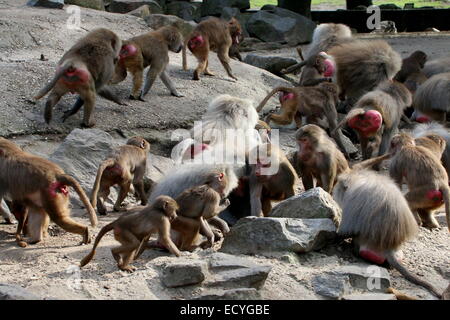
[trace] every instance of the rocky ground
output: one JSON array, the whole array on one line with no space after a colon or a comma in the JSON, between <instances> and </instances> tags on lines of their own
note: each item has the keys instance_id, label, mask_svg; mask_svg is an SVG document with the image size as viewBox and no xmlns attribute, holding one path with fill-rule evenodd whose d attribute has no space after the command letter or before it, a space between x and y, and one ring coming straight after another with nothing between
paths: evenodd
<instances>
[{"instance_id":1,"label":"rocky ground","mask_svg":"<svg viewBox=\"0 0 450 320\"><path fill-rule=\"evenodd\" d=\"M161 251L147 250L134 265L138 268L134 274L118 271L109 249L116 244L111 235L105 236L93 261L80 271L76 266L92 245L78 246L80 238L51 225L50 236L43 242L23 249L16 246L14 239L15 225L0 225L0 297L6 291L4 284L15 285L25 288L29 294L48 299L186 299L197 298L316 299L354 298L358 294L365 294L365 298L392 299L390 295L369 296L366 284L368 264L353 256L347 242L322 246L316 251L298 253L289 246L270 255L261 251L250 255L221 253L221 242L212 249L194 251L177 258ZM34 105L30 99L51 76L58 59L77 37L99 26L110 28L124 38L150 30L144 20L133 16L82 9L82 30L78 31L66 29L67 12L60 10L22 7L27 1L0 0L0 98L2 110L0 114L0 136L11 138L27 150L56 160L62 140L79 125L82 115L77 115L62 125L60 116L75 101L73 96L67 95L56 108L53 122L48 126L42 118L43 100ZM174 129L187 128L202 115L212 96L225 93L252 99L257 103L273 87L287 82L271 73L233 60L232 67L239 80L235 82L229 80L215 55L211 55L211 68L217 73L216 77L206 77L198 82L190 81L194 58L189 56L190 72L181 70L181 55L170 53L169 73L185 98L171 97L160 81L156 82L146 102L127 101L128 107L117 106L99 98L95 112L96 128L106 132L89 131L86 150L69 144L58 154L64 168L70 172L71 159L86 157L95 158L91 163L83 164L90 176L107 149L96 149L95 138L107 142L121 143L124 137L139 133L151 141L153 157L149 178L155 180L170 168L170 160L155 156L169 156L168 152L174 143L169 137ZM405 245L403 263L415 273L431 282L442 291L446 288L450 279L450 241L447 228L430 231L421 227L419 237ZM404 34L388 37L387 41L404 56L417 49L425 50L431 59L448 54L450 34ZM389 284L399 290L422 299L435 299L428 292L408 282L396 271L380 269L381 291ZM281 141L284 150L289 151L295 146L292 140L292 130L282 130ZM294 48L284 48L279 50L261 52L257 54L297 57ZM113 88L125 100L128 95L131 83L129 79ZM100 218L99 226L91 229L95 235L101 227L118 217L121 213L112 213ZM87 223L84 213L75 203L73 213L77 220ZM301 239L294 229L288 229L286 238ZM446 224L444 214L440 212L437 217L442 227ZM88 178L78 177L85 186L93 184ZM172 275L181 269L178 274L189 276L182 279ZM81 164L71 174L80 174ZM61 159L61 155L71 155L67 160ZM42 53L49 61L40 61ZM15 286L11 290L20 296ZM275 107L275 99L268 106ZM198 281L191 285L185 285L190 281Z\"/></svg>"}]
</instances>

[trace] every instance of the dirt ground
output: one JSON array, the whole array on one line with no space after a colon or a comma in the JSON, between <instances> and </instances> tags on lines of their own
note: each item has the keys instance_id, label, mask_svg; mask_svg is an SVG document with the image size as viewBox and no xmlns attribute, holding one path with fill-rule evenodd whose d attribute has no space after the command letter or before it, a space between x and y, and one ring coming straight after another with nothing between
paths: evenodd
<instances>
[{"instance_id":1,"label":"dirt ground","mask_svg":"<svg viewBox=\"0 0 450 320\"><path fill-rule=\"evenodd\" d=\"M109 251L116 243L110 234L104 238L93 261L80 271L76 267L83 256L91 249L91 245L78 245L81 238L52 225L49 238L38 244L22 248L17 247L14 240L15 225L0 225L0 282L19 285L40 296L59 299L189 299L203 293L205 289L198 285L179 289L168 289L162 285L159 274L161 265L176 258L160 251L148 250L134 265L139 268L135 273L130 274L118 270ZM67 38L70 34L65 30L55 31L65 21L60 11L22 7L26 1L0 0L0 98L2 109L0 113L0 136L19 137L17 141L28 149L44 156L52 152L64 135L79 124L80 118L76 118L63 125L57 120L53 126L44 125L42 117L42 103L37 105L30 104L29 98L50 76L58 58L69 45ZM170 96L160 82L156 84L151 104L139 102L131 103L126 112L117 106L112 106L101 100L97 106L98 128L111 132L118 128L131 131L160 132L188 126L203 113L211 96L220 93L227 93L259 100L273 87L287 82L268 73L238 62L232 62L232 66L240 80L237 85L227 80L216 58L212 55L212 66L221 76L194 83L190 79L190 73L182 72L180 55L171 54L170 74L186 96L182 101ZM272 259L256 256L250 258L258 264L271 264L273 268L261 292L263 299L324 299L312 290L311 279L315 275L334 270L340 266L363 262L354 256L344 243L320 251L297 256L294 261L288 262L282 259ZM430 231L421 227L419 237L405 245L403 263L411 270L444 291L450 280L450 238L442 210L437 217L442 229ZM385 37L390 44L404 56L415 50L423 50L433 59L449 54L450 33L429 34L403 34ZM114 28L125 38L149 29L134 17L84 10L83 23L89 29L99 25ZM408 282L395 271L390 271L392 284L395 288L422 299L435 299L427 291ZM100 218L99 226L90 230L94 236L103 226L118 217L119 212ZM208 255L213 249L182 254L188 259L198 259ZM263 53L297 57L295 50L291 48ZM118 86L119 93L125 98L131 83L127 81ZM57 114L69 106L73 98L68 98L56 109ZM42 62L37 59L43 52L50 61ZM88 223L87 217L76 217L79 222ZM372 34L357 36L373 38ZM190 57L191 67L194 60Z\"/></svg>"}]
</instances>

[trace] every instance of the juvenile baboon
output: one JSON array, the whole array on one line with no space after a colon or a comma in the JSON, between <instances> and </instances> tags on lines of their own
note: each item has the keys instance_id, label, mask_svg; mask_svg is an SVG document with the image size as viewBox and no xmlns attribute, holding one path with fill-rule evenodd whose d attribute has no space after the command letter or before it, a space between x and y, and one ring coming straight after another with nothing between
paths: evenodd
<instances>
[{"instance_id":1,"label":"juvenile baboon","mask_svg":"<svg viewBox=\"0 0 450 320\"><path fill-rule=\"evenodd\" d=\"M207 237L206 241L199 246L204 247L211 247L214 243L214 234L206 221L217 216L221 212L227 208L229 204L229 200L225 199L221 201L225 191L228 186L228 180L226 175L221 172L214 172L209 174L206 178L205 184L203 185L190 188L182 192L176 199L179 206L178 217L183 217L192 219L191 223L185 223L189 219L177 218L172 223L172 229L179 232L180 236L175 241L179 249L183 251L188 250L190 251L196 248L195 243L199 235L200 230Z\"/></svg>"},{"instance_id":2,"label":"juvenile baboon","mask_svg":"<svg viewBox=\"0 0 450 320\"><path fill-rule=\"evenodd\" d=\"M389 174L400 187L404 180L408 187L408 192L405 197L416 219L418 224L428 228L438 228L439 224L434 217L434 211L445 204L445 209L448 227L450 231L450 190L448 184L448 175L441 163L440 157L425 147L416 145L413 137L406 133L400 133L393 137L391 144L391 153L394 154L389 167Z\"/></svg>"},{"instance_id":3,"label":"juvenile baboon","mask_svg":"<svg viewBox=\"0 0 450 320\"><path fill-rule=\"evenodd\" d=\"M362 96L373 89L386 80L391 80L397 73L400 70L402 61L400 55L395 51L391 47L388 43L382 40L357 40L348 42L333 47L326 53L334 58L336 65L336 80L340 91L339 95L341 100L345 100L347 105L352 106Z\"/></svg>"},{"instance_id":4,"label":"juvenile baboon","mask_svg":"<svg viewBox=\"0 0 450 320\"><path fill-rule=\"evenodd\" d=\"M272 208L271 200L279 201L287 199L295 194L294 187L298 180L296 172L282 151L272 144L268 143L255 147L250 153L250 174L248 179L250 194L251 216L268 216Z\"/></svg>"},{"instance_id":5,"label":"juvenile baboon","mask_svg":"<svg viewBox=\"0 0 450 320\"><path fill-rule=\"evenodd\" d=\"M27 246L22 239L22 233L27 221L28 235L32 238L29 243L38 243L47 232L49 218L66 231L82 235L84 244L90 242L88 227L71 219L69 205L69 186L74 188L87 210L93 227L97 224L97 218L95 212L82 188L74 178L66 174L59 166L48 160L25 152L13 143L0 137L0 202L6 194L12 202L12 212L18 221L18 225L16 233L16 238L20 246Z\"/></svg>"},{"instance_id":6,"label":"juvenile baboon","mask_svg":"<svg viewBox=\"0 0 450 320\"><path fill-rule=\"evenodd\" d=\"M357 103L349 112L343 120L339 123L338 128L345 123L357 133L361 146L363 159L369 159L375 151L378 155L382 155L388 150L390 142L397 129L405 108L411 104L411 94L403 84L393 81L385 81L377 86L373 91L367 93L359 99Z\"/></svg>"},{"instance_id":7,"label":"juvenile baboon","mask_svg":"<svg viewBox=\"0 0 450 320\"><path fill-rule=\"evenodd\" d=\"M446 148L446 142L444 138L436 134L431 133L414 139L414 142L416 146L420 146L424 147L429 150L440 160L443 155L443 153Z\"/></svg>"},{"instance_id":8,"label":"juvenile baboon","mask_svg":"<svg viewBox=\"0 0 450 320\"><path fill-rule=\"evenodd\" d=\"M167 196L161 196L156 198L152 204L144 208L142 211L122 216L102 228L96 238L91 252L81 260L80 267L84 266L90 262L94 256L97 246L104 235L111 230L113 230L115 239L121 243L121 245L112 249L111 252L117 263L119 269L129 272L133 272L136 269L129 264L139 256L140 249L153 233L158 233L159 240L169 251L178 257L181 253L172 241L170 235L170 222L177 218L177 214L178 206L175 200Z\"/></svg>"},{"instance_id":9,"label":"juvenile baboon","mask_svg":"<svg viewBox=\"0 0 450 320\"><path fill-rule=\"evenodd\" d=\"M197 59L199 63L194 72L193 80L200 80L200 74L204 72L207 75L211 76L215 75L208 69L208 57L210 49L217 52L218 57L223 66L230 77L236 80L238 79L233 75L229 62L229 50L233 43L238 44L241 34L241 27L238 21L234 18L228 21L213 17L211 17L199 23L189 36L186 39L185 44L183 47L183 69L187 71L186 46L190 50Z\"/></svg>"},{"instance_id":10,"label":"juvenile baboon","mask_svg":"<svg viewBox=\"0 0 450 320\"><path fill-rule=\"evenodd\" d=\"M438 123L434 122L419 124L415 126L411 133L413 137L417 139L417 138L424 137L434 134L439 136L443 138L446 143L444 151L442 154L441 160L443 165L446 170L448 175L450 176L450 134L446 128L442 125Z\"/></svg>"},{"instance_id":11,"label":"juvenile baboon","mask_svg":"<svg viewBox=\"0 0 450 320\"><path fill-rule=\"evenodd\" d=\"M338 230L338 234L343 237L352 237L361 257L377 264L382 264L386 261L397 270L408 280L427 289L439 298L440 294L434 286L411 273L397 260L395 253L404 242L416 236L418 232L418 228L410 209L400 190L390 178L369 170L351 170L340 175L333 192L333 197L342 209L342 218Z\"/></svg>"},{"instance_id":12,"label":"juvenile baboon","mask_svg":"<svg viewBox=\"0 0 450 320\"><path fill-rule=\"evenodd\" d=\"M134 37L123 42L120 54L120 58L115 69L115 75L110 83L118 83L124 80L127 75L127 71L131 72L133 77L133 87L129 98L144 101L144 97L148 92L159 75L164 84L170 91L173 96L179 97L183 97L176 89L166 70L169 60L168 50L179 53L183 46L183 41L181 33L175 27L169 26L165 26L153 31ZM144 86L142 90L143 78L144 69L150 66L147 72Z\"/></svg>"},{"instance_id":13,"label":"juvenile baboon","mask_svg":"<svg viewBox=\"0 0 450 320\"><path fill-rule=\"evenodd\" d=\"M167 195L176 199L181 193L190 188L203 185L207 183L211 179L211 175L217 175L217 173L223 173L225 178L227 179L227 185L225 189L222 193L222 198L227 198L231 191L237 187L238 183L238 178L232 166L216 164L194 164L188 163L179 166L176 168L157 183L149 197L149 201L151 202L160 195ZM229 232L228 224L217 216L208 219L208 223L220 229L223 235Z\"/></svg>"},{"instance_id":14,"label":"juvenile baboon","mask_svg":"<svg viewBox=\"0 0 450 320\"><path fill-rule=\"evenodd\" d=\"M279 92L279 99L281 106L281 114L270 114L264 119L268 123L272 122L279 125L287 125L291 123L295 120L298 128L302 126L302 117L306 117L306 124L315 124L332 133L333 137L342 151L346 153L345 147L342 141L342 133L340 129L337 130L337 114L336 107L338 100L338 89L336 85L332 83L324 82L312 87L297 87L293 88L283 87L277 87L270 92L259 105L256 110L258 112L262 110L264 106L273 95Z\"/></svg>"},{"instance_id":15,"label":"juvenile baboon","mask_svg":"<svg viewBox=\"0 0 450 320\"><path fill-rule=\"evenodd\" d=\"M414 109L424 114L434 120L444 123L446 119L446 113L450 111L450 72L446 73L441 73L433 76L423 83L417 90L414 95L413 104Z\"/></svg>"},{"instance_id":16,"label":"juvenile baboon","mask_svg":"<svg viewBox=\"0 0 450 320\"><path fill-rule=\"evenodd\" d=\"M317 185L331 194L337 178L340 174L349 170L349 165L344 155L337 147L333 140L330 139L325 131L316 125L310 124L304 126L297 130L295 136L298 146L298 151L293 154L292 163L296 171L302 179L305 190L314 188L314 177L317 181Z\"/></svg>"},{"instance_id":17,"label":"juvenile baboon","mask_svg":"<svg viewBox=\"0 0 450 320\"><path fill-rule=\"evenodd\" d=\"M253 102L247 99L243 99L228 95L220 95L212 100L209 104L206 112L202 117L201 121L195 124L191 131L191 135L194 139L185 139L173 148L172 153L172 158L177 162L182 162L181 160L190 159L206 149L209 150L209 146L226 145L234 150L235 148L231 144L236 143L236 138L243 139L244 144L244 148L243 152L247 151L262 141L255 128L258 123L258 114L255 109ZM236 137L230 136L235 133Z\"/></svg>"},{"instance_id":18,"label":"juvenile baboon","mask_svg":"<svg viewBox=\"0 0 450 320\"><path fill-rule=\"evenodd\" d=\"M147 197L144 190L144 184L143 179L146 171L147 157L150 150L150 144L142 137L135 136L129 139L126 144L115 149L109 157L100 164L91 194L91 203L94 208L97 207L98 212L102 215L106 215L106 208L102 199L108 198L110 192L110 188L115 185L119 185L120 189L118 197L114 206L114 211L120 211L121 205L128 193L132 184L140 199L142 205L147 205Z\"/></svg>"},{"instance_id":19,"label":"juvenile baboon","mask_svg":"<svg viewBox=\"0 0 450 320\"><path fill-rule=\"evenodd\" d=\"M78 93L79 97L72 108L63 115L63 122L69 117L78 111L84 104L84 116L82 126L91 127L95 125L92 115L95 105L97 93L104 98L122 105L122 102L104 85L109 82L114 74L115 65L119 58L119 54L122 44L120 38L113 32L107 29L101 28L92 31L82 38L70 49L63 56L58 63L57 71L52 79L34 98L36 100L41 98L51 91L46 103L44 116L47 123L49 123L52 117L52 109L56 105L63 95L69 92L74 93Z\"/></svg>"},{"instance_id":20,"label":"juvenile baboon","mask_svg":"<svg viewBox=\"0 0 450 320\"><path fill-rule=\"evenodd\" d=\"M427 55L422 51L415 51L408 57L402 60L402 65L400 70L393 79L395 80L404 83L409 76L414 73L420 73L424 66L427 59Z\"/></svg>"}]
</instances>

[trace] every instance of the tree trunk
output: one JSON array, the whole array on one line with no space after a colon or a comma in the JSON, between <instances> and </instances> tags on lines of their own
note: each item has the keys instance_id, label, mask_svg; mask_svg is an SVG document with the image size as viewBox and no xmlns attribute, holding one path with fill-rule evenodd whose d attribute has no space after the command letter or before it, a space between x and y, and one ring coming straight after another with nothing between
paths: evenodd
<instances>
[{"instance_id":1,"label":"tree trunk","mask_svg":"<svg viewBox=\"0 0 450 320\"><path fill-rule=\"evenodd\" d=\"M372 0L346 0L346 4L347 10L351 10L358 6L364 6L368 7L372 5Z\"/></svg>"},{"instance_id":2,"label":"tree trunk","mask_svg":"<svg viewBox=\"0 0 450 320\"><path fill-rule=\"evenodd\" d=\"M293 11L309 18L311 18L311 0L278 0L278 7L279 7Z\"/></svg>"}]
</instances>

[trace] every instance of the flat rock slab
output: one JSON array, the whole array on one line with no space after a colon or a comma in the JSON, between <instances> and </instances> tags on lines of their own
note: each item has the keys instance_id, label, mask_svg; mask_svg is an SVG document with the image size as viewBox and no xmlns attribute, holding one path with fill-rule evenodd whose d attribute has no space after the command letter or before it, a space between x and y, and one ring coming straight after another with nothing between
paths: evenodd
<instances>
[{"instance_id":1,"label":"flat rock slab","mask_svg":"<svg viewBox=\"0 0 450 320\"><path fill-rule=\"evenodd\" d=\"M39 297L25 289L21 287L16 285L6 284L0 284L0 300L41 300L43 299Z\"/></svg>"},{"instance_id":2,"label":"flat rock slab","mask_svg":"<svg viewBox=\"0 0 450 320\"><path fill-rule=\"evenodd\" d=\"M394 294L376 293L365 293L363 294L358 294L346 295L342 297L342 300L397 300L395 295Z\"/></svg>"},{"instance_id":3,"label":"flat rock slab","mask_svg":"<svg viewBox=\"0 0 450 320\"><path fill-rule=\"evenodd\" d=\"M335 239L336 235L336 227L331 219L304 219L282 218L268 218L246 217L239 220L233 227L230 232L225 238L220 251L223 252L237 254L260 254L270 256L274 252L294 252L303 253L320 249Z\"/></svg>"},{"instance_id":4,"label":"flat rock slab","mask_svg":"<svg viewBox=\"0 0 450 320\"><path fill-rule=\"evenodd\" d=\"M200 261L187 260L185 261L179 261L164 265L162 269L161 279L164 285L171 288L191 285L198 284L204 281L206 277L207 271L207 263Z\"/></svg>"},{"instance_id":5,"label":"flat rock slab","mask_svg":"<svg viewBox=\"0 0 450 320\"><path fill-rule=\"evenodd\" d=\"M353 288L359 289L367 291L382 292L386 292L386 289L391 286L390 280L390 276L386 268L381 267L374 265L370 265L354 265L344 266L334 271L333 274L344 275L348 276L351 284Z\"/></svg>"},{"instance_id":6,"label":"flat rock slab","mask_svg":"<svg viewBox=\"0 0 450 320\"><path fill-rule=\"evenodd\" d=\"M217 290L211 293L206 293L192 299L194 300L257 300L261 299L261 294L257 289L253 288L240 288L236 289L222 290Z\"/></svg>"}]
</instances>

